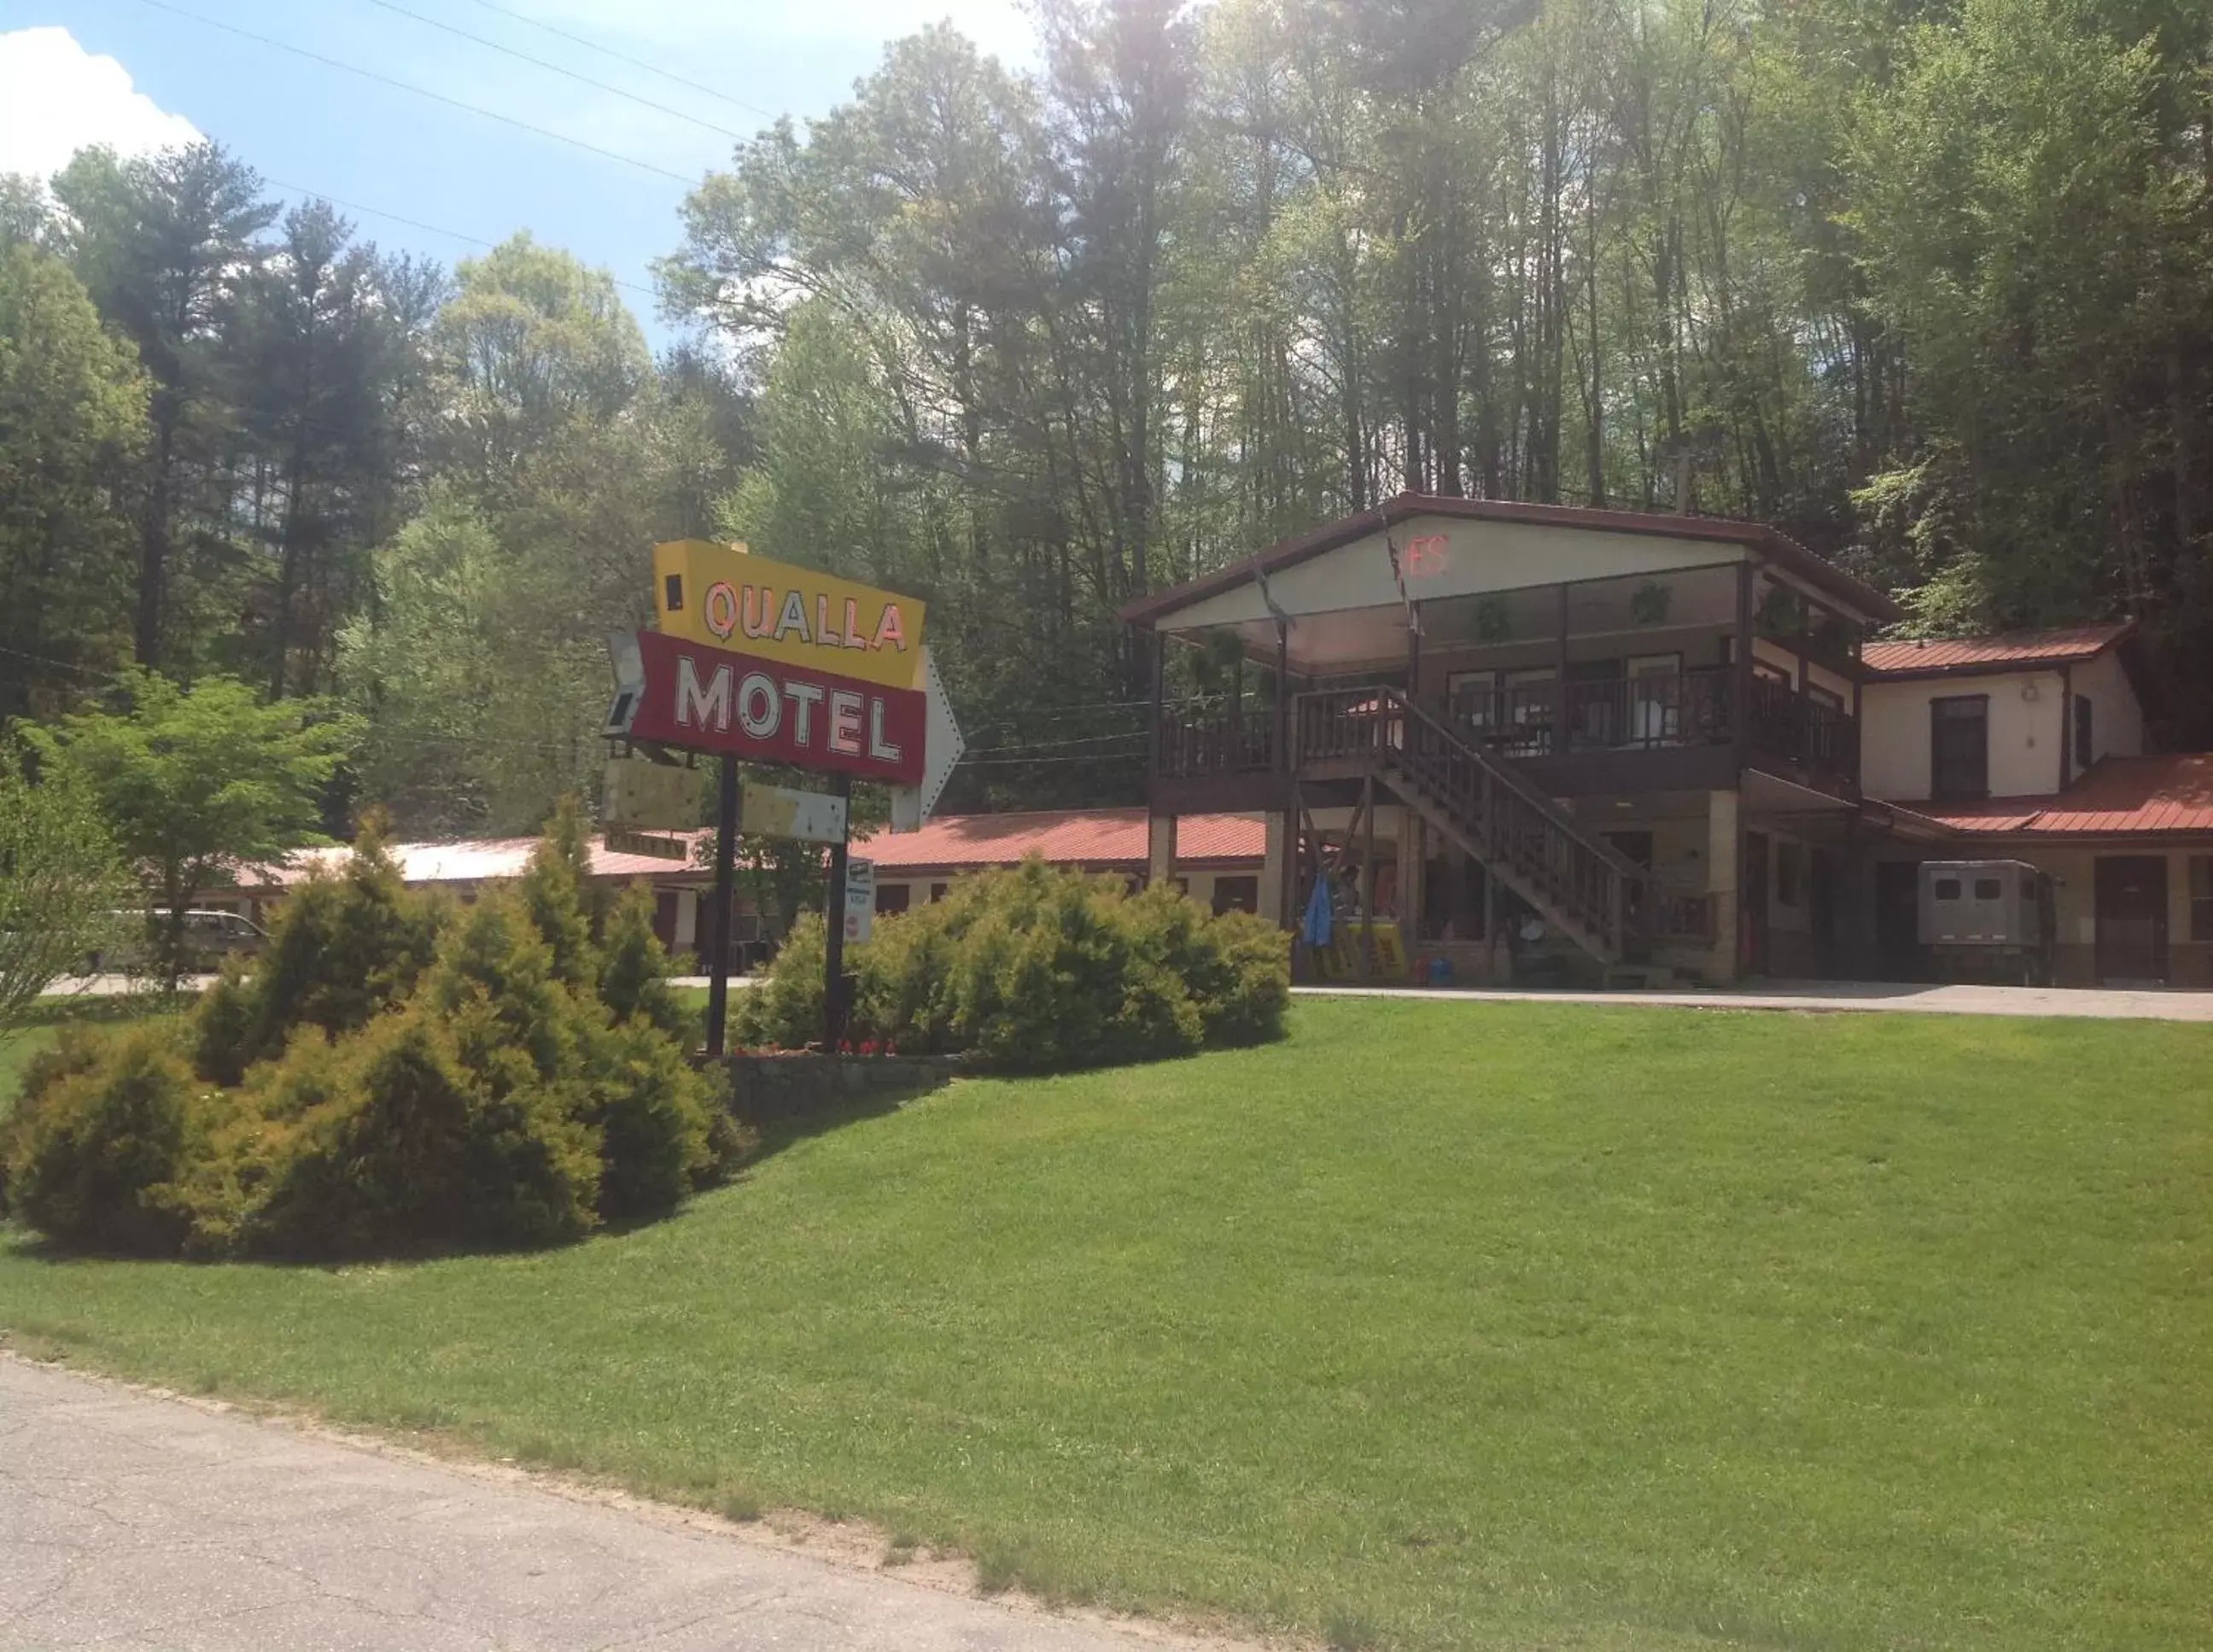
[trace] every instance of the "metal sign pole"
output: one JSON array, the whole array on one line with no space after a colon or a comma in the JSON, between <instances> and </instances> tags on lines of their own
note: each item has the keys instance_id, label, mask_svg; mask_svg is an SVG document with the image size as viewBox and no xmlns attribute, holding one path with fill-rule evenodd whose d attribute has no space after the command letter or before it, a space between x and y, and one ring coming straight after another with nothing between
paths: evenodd
<instances>
[{"instance_id":1,"label":"metal sign pole","mask_svg":"<svg viewBox=\"0 0 2213 1652\"><path fill-rule=\"evenodd\" d=\"M832 843L825 915L826 923L823 1042L827 1052L836 1052L844 1027L843 984L847 871L850 830L849 806L844 827ZM835 795L850 800L851 786L850 776L841 772L835 777Z\"/></svg>"},{"instance_id":2,"label":"metal sign pole","mask_svg":"<svg viewBox=\"0 0 2213 1652\"><path fill-rule=\"evenodd\" d=\"M710 915L709 989L706 1029L706 1052L710 1058L724 1054L729 988L728 977L735 887L735 852L740 822L738 763L735 757L725 754L721 760L714 887L714 910Z\"/></svg>"}]
</instances>

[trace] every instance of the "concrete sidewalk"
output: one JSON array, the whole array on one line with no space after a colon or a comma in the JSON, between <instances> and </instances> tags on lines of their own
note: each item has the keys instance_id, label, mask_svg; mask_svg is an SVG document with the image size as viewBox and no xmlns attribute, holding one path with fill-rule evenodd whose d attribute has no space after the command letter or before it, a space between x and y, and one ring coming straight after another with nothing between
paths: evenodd
<instances>
[{"instance_id":1,"label":"concrete sidewalk","mask_svg":"<svg viewBox=\"0 0 2213 1652\"><path fill-rule=\"evenodd\" d=\"M1713 1009L1814 1012L1895 1012L1954 1015L2213 1021L2213 992L2161 990L2064 989L1814 981L1771 983L1761 989L1664 991L1575 991L1332 986L1294 988L1301 995L1402 997L1484 1002L1571 1003L1623 1006L1663 1006Z\"/></svg>"},{"instance_id":2,"label":"concrete sidewalk","mask_svg":"<svg viewBox=\"0 0 2213 1652\"><path fill-rule=\"evenodd\" d=\"M139 1392L0 1355L0 1649L285 1649L285 1652L436 1652L495 1647L541 1652L625 1648L732 1652L802 1648L826 1652L1121 1652L1223 1645L1103 1619L1055 1617L1006 1599L987 1599L741 1537L721 1523L549 1486L512 1471L450 1466Z\"/></svg>"}]
</instances>

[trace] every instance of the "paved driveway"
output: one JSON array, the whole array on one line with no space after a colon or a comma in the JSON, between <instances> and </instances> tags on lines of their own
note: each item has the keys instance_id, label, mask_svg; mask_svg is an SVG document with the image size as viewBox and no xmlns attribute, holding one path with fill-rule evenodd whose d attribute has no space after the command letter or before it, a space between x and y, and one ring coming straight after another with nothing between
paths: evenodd
<instances>
[{"instance_id":1,"label":"paved driveway","mask_svg":"<svg viewBox=\"0 0 2213 1652\"><path fill-rule=\"evenodd\" d=\"M623 1649L882 1652L1126 1652L1208 1644L1139 1627L1062 1618L747 1539L706 1521L548 1488L515 1473L444 1466L136 1391L0 1356L0 1649L284 1649L284 1652Z\"/></svg>"},{"instance_id":2,"label":"paved driveway","mask_svg":"<svg viewBox=\"0 0 2213 1652\"><path fill-rule=\"evenodd\" d=\"M1375 996L1503 1002L1556 1002L1769 1011L1890 1012L2213 1021L2213 992L2192 991L2064 989L1815 981L1772 983L1761 989L1667 991L1560 991L1324 986L1294 988L1295 992L1320 996Z\"/></svg>"}]
</instances>

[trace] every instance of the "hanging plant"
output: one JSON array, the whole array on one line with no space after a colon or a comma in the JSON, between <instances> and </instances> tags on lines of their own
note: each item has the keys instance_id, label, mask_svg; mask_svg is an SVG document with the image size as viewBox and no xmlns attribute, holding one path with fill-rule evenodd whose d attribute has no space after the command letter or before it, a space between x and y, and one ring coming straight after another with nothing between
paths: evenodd
<instances>
[{"instance_id":1,"label":"hanging plant","mask_svg":"<svg viewBox=\"0 0 2213 1652\"><path fill-rule=\"evenodd\" d=\"M1672 587L1657 581L1649 581L1631 594L1629 607L1633 623L1641 625L1659 625L1667 620L1672 603Z\"/></svg>"},{"instance_id":2,"label":"hanging plant","mask_svg":"<svg viewBox=\"0 0 2213 1652\"><path fill-rule=\"evenodd\" d=\"M1487 596L1478 600L1474 613L1475 631L1478 641L1489 643L1503 642L1511 636L1513 628L1510 607L1502 596Z\"/></svg>"}]
</instances>

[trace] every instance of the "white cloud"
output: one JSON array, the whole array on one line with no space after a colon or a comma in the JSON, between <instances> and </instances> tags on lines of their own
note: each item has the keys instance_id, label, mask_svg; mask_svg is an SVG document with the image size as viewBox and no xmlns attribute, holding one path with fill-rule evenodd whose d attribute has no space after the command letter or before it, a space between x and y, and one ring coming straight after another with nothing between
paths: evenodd
<instances>
[{"instance_id":1,"label":"white cloud","mask_svg":"<svg viewBox=\"0 0 2213 1652\"><path fill-rule=\"evenodd\" d=\"M0 173L22 173L43 179L64 167L81 148L104 143L126 155L196 142L202 136L188 119L163 111L144 94L135 90L131 75L114 58L87 52L66 28L52 26L0 34Z\"/></svg>"}]
</instances>

